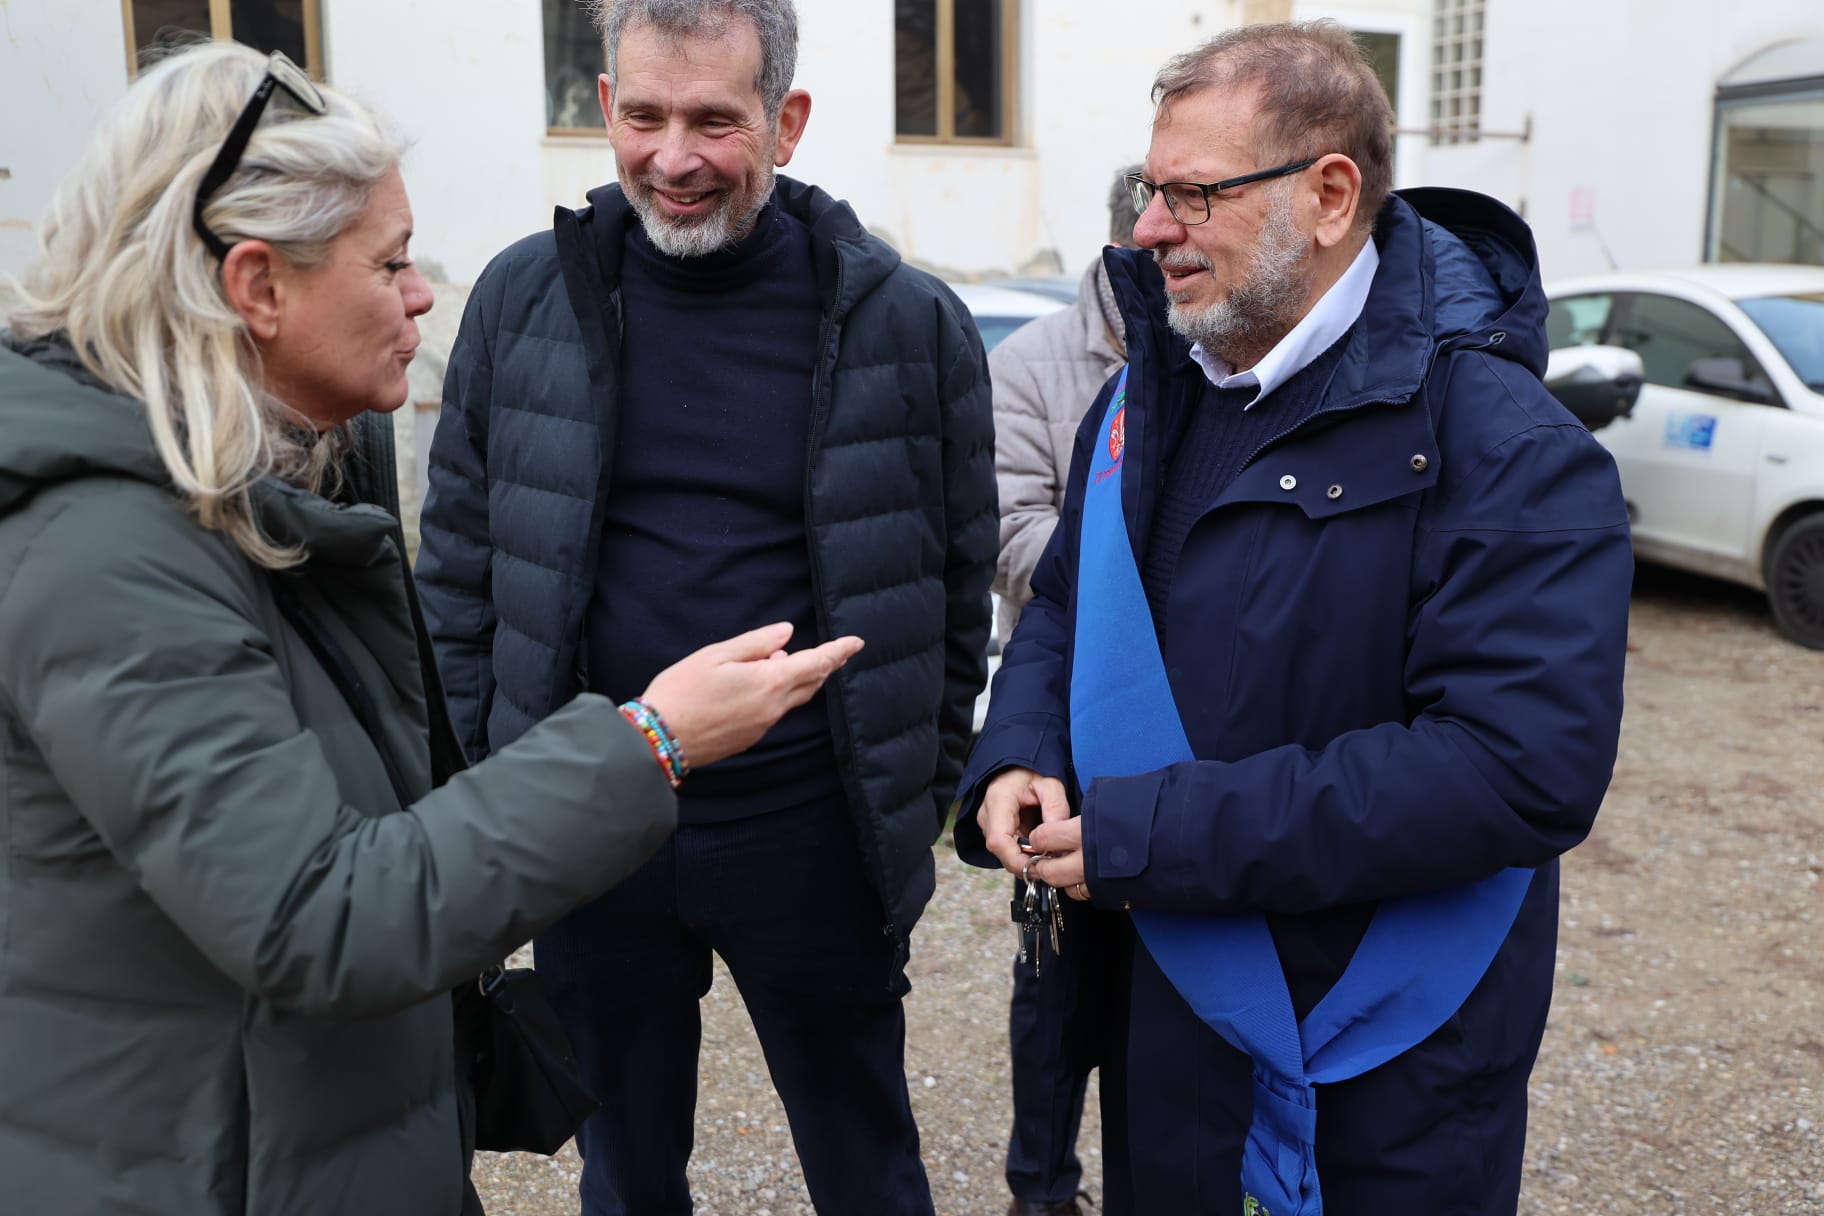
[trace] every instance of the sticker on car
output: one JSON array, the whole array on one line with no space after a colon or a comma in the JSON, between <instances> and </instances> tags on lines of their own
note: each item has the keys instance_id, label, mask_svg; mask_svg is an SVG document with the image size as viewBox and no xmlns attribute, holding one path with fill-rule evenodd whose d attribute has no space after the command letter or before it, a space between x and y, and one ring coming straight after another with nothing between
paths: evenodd
<instances>
[{"instance_id":1,"label":"sticker on car","mask_svg":"<svg viewBox=\"0 0 1824 1216\"><path fill-rule=\"evenodd\" d=\"M1705 414L1670 413L1667 418L1664 440L1666 446L1707 452L1712 446L1717 420L1716 416Z\"/></svg>"}]
</instances>

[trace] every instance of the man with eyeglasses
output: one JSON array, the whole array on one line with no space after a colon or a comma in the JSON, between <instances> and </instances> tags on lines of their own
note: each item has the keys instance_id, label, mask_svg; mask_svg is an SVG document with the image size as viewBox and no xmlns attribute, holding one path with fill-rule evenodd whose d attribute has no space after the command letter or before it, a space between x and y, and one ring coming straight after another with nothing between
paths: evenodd
<instances>
[{"instance_id":1,"label":"man with eyeglasses","mask_svg":"<svg viewBox=\"0 0 1824 1216\"><path fill-rule=\"evenodd\" d=\"M1543 388L1545 301L1526 224L1492 199L1447 189L1392 193L1392 107L1349 33L1332 22L1232 30L1168 64L1155 83L1156 116L1145 168L1132 177L1140 253L1105 255L1126 328L1127 358L1079 429L1063 514L1003 660L986 724L964 777L958 849L1129 917L1135 936L1127 1015L1129 1153L1137 1211L1243 1213L1250 1216L1383 1216L1395 1212L1514 1213L1518 1202L1529 1074L1544 1030L1553 970L1559 856L1589 832L1617 752L1631 563L1626 514L1612 461Z\"/></svg>"}]
</instances>

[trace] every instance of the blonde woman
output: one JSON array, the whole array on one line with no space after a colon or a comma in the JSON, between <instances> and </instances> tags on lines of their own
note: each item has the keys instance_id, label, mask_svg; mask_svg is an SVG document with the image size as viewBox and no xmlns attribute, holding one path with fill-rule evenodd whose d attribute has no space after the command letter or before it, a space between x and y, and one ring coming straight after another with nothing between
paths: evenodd
<instances>
[{"instance_id":1,"label":"blonde woman","mask_svg":"<svg viewBox=\"0 0 1824 1216\"><path fill-rule=\"evenodd\" d=\"M336 498L342 425L363 411L397 409L430 292L410 261L411 212L397 168L402 142L381 116L309 80L283 57L209 44L148 69L106 120L41 227L42 254L0 346L0 1167L10 1211L100 1213L455 1216L465 1199L449 990L639 865L674 827L672 784L685 769L744 749L860 647L851 637L786 658L784 626L758 630L684 659L625 707L582 694L512 746L432 791L433 730L448 728L419 663L418 626L392 519Z\"/></svg>"}]
</instances>

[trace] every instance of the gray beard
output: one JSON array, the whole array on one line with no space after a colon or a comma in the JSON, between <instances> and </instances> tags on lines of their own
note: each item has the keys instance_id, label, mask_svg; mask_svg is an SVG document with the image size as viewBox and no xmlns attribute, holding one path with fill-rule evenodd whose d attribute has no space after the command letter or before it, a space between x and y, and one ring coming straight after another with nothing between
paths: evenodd
<instances>
[{"instance_id":1,"label":"gray beard","mask_svg":"<svg viewBox=\"0 0 1824 1216\"><path fill-rule=\"evenodd\" d=\"M1277 200L1260 233L1259 242L1240 281L1230 286L1227 296L1199 309L1171 301L1167 321L1174 331L1233 366L1251 366L1296 325L1310 290L1309 239L1292 221L1290 199ZM1173 255L1176 260L1212 267L1209 261L1187 251Z\"/></svg>"},{"instance_id":2,"label":"gray beard","mask_svg":"<svg viewBox=\"0 0 1824 1216\"><path fill-rule=\"evenodd\" d=\"M730 248L751 232L755 222L773 193L774 173L769 169L765 182L747 206L737 213L736 208L740 201L733 193L727 194L711 212L703 216L682 219L664 214L653 200L651 188L642 183L624 187L624 192L640 220L648 238L659 252L670 257L684 259L701 257Z\"/></svg>"}]
</instances>

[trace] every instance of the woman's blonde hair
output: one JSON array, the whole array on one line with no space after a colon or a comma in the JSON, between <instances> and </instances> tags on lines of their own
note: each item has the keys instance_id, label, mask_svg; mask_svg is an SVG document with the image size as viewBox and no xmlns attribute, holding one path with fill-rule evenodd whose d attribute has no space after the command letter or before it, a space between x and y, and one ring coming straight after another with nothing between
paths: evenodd
<instances>
[{"instance_id":1,"label":"woman's blonde hair","mask_svg":"<svg viewBox=\"0 0 1824 1216\"><path fill-rule=\"evenodd\" d=\"M333 467L334 440L318 441L297 414L265 393L258 350L224 293L219 264L193 229L192 210L200 181L267 70L267 56L235 43L207 43L181 50L146 69L111 111L75 169L62 183L39 229L41 256L26 277L9 326L22 338L62 332L87 367L118 392L143 401L160 458L201 524L222 532L256 564L276 569L293 563L299 556L263 536L252 513L251 486L267 474L320 490ZM398 165L404 138L385 116L325 87L328 114L314 117L276 89L238 166L205 207L205 222L222 240L263 239L294 265L315 265L328 257L332 240L364 211L374 186Z\"/></svg>"}]
</instances>

